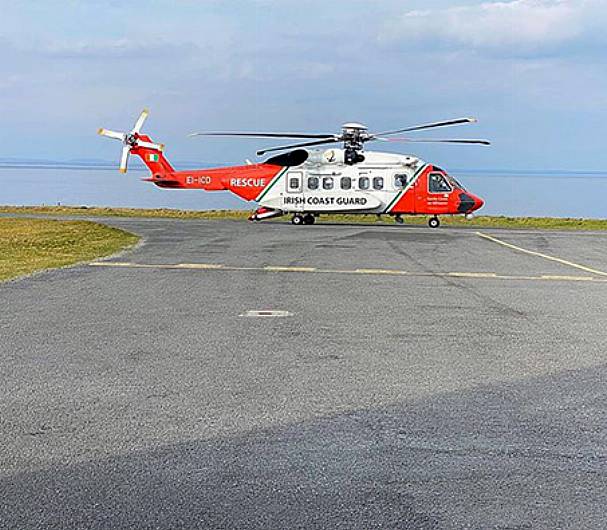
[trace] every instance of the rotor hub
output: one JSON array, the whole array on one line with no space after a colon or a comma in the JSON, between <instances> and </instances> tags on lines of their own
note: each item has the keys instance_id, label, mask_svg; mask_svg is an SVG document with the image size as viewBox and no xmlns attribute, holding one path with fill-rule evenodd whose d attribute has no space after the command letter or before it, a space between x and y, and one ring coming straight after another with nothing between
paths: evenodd
<instances>
[{"instance_id":1,"label":"rotor hub","mask_svg":"<svg viewBox=\"0 0 607 530\"><path fill-rule=\"evenodd\" d=\"M361 123L355 122L347 122L342 125L342 130L346 131L347 130L355 130L364 131L368 130L368 127Z\"/></svg>"},{"instance_id":2,"label":"rotor hub","mask_svg":"<svg viewBox=\"0 0 607 530\"><path fill-rule=\"evenodd\" d=\"M136 134L128 133L130 134L126 134L124 142L126 146L127 145L133 147L135 147L137 143L137 138Z\"/></svg>"},{"instance_id":3,"label":"rotor hub","mask_svg":"<svg viewBox=\"0 0 607 530\"><path fill-rule=\"evenodd\" d=\"M361 123L355 122L349 122L342 125L342 130L341 139L344 145L344 149L352 156L346 156L346 160L354 160L357 158L355 154L363 149L363 144L370 139L367 126Z\"/></svg>"}]
</instances>

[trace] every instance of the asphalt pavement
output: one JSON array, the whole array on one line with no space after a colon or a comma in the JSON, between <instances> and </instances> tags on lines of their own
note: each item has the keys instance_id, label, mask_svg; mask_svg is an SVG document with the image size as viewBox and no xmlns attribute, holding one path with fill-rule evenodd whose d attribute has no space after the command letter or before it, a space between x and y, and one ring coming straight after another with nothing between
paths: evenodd
<instances>
[{"instance_id":1,"label":"asphalt pavement","mask_svg":"<svg viewBox=\"0 0 607 530\"><path fill-rule=\"evenodd\" d=\"M139 233L145 240L135 249L111 258L0 284L0 528L20 529L55 528L247 528L575 529L606 528L607 482L607 234L588 232L520 231L325 224L297 227L287 224L157 219L104 219L106 223Z\"/></svg>"}]
</instances>

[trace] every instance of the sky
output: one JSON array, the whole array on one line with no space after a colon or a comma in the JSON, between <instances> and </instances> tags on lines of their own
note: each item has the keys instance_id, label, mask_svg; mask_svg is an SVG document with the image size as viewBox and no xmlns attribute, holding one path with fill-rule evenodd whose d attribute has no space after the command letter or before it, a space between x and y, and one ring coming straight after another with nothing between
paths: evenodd
<instances>
[{"instance_id":1,"label":"sky","mask_svg":"<svg viewBox=\"0 0 607 530\"><path fill-rule=\"evenodd\" d=\"M118 160L119 144L95 135L99 126L123 130L130 128L143 107L152 111L144 129L155 140L166 144L168 159L227 164L253 158L262 141L188 138L188 132L203 130L284 130L333 133L346 121L361 121L375 131L461 116L476 116L479 124L442 130L434 136L491 139L492 147L441 145L390 145L394 151L411 152L445 167L523 169L607 170L607 2L603 0L424 1L418 0L332 0L149 0L145 2L54 0L36 1L0 0L0 157Z\"/></svg>"}]
</instances>

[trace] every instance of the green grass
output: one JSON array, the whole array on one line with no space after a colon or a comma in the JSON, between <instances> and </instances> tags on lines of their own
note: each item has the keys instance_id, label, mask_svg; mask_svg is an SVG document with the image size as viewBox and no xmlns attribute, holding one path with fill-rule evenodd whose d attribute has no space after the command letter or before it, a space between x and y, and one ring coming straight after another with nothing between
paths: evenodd
<instances>
[{"instance_id":1,"label":"green grass","mask_svg":"<svg viewBox=\"0 0 607 530\"><path fill-rule=\"evenodd\" d=\"M126 208L88 207L66 206L0 206L0 214L4 213L15 214L36 214L60 216L118 217L152 217L186 219L223 219L246 220L251 213L247 211L235 210L214 210L200 211L169 209L148 209Z\"/></svg>"},{"instance_id":2,"label":"green grass","mask_svg":"<svg viewBox=\"0 0 607 530\"><path fill-rule=\"evenodd\" d=\"M60 267L113 254L136 243L139 238L127 232L88 221L62 221L47 219L31 219L1 218L0 223L0 281L28 274L40 270Z\"/></svg>"},{"instance_id":3,"label":"green grass","mask_svg":"<svg viewBox=\"0 0 607 530\"><path fill-rule=\"evenodd\" d=\"M19 214L35 214L69 216L114 217L154 217L183 219L232 220L246 220L251 212L239 210L213 210L201 211L165 209L104 208L100 207L38 206L28 207L0 206L0 213ZM607 230L607 219L592 219L533 217L479 216L467 222L462 216L441 216L442 225L495 228L525 229L586 230ZM393 219L389 216L382 216L379 221L375 215L353 215L349 214L339 215L321 215L319 222L375 224L394 224ZM427 223L428 216L404 216L405 223L412 225L423 225ZM272 221L279 221L288 222L291 217L285 216Z\"/></svg>"}]
</instances>

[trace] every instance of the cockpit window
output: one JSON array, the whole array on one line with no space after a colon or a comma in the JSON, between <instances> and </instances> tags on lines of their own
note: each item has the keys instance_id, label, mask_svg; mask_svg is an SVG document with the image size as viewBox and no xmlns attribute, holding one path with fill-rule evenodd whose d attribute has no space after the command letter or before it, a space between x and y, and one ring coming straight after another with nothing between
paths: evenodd
<instances>
[{"instance_id":1,"label":"cockpit window","mask_svg":"<svg viewBox=\"0 0 607 530\"><path fill-rule=\"evenodd\" d=\"M452 191L452 189L450 185L442 174L433 172L429 176L429 193L444 193Z\"/></svg>"},{"instance_id":2,"label":"cockpit window","mask_svg":"<svg viewBox=\"0 0 607 530\"><path fill-rule=\"evenodd\" d=\"M449 175L446 175L448 181L454 188L464 190L465 188L453 177Z\"/></svg>"}]
</instances>

